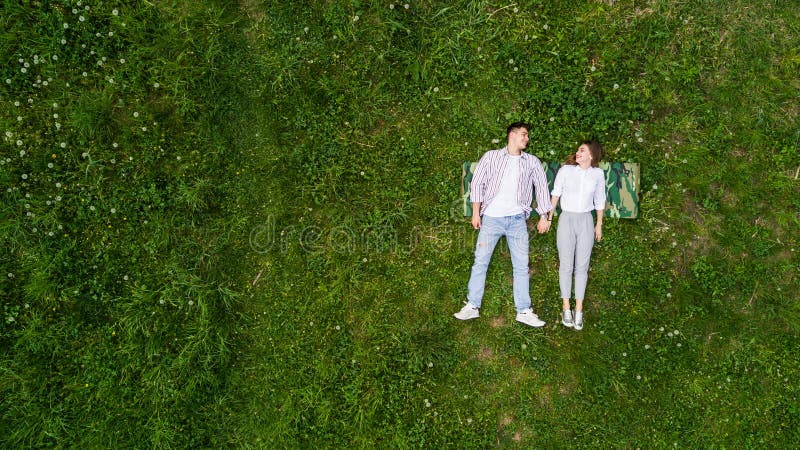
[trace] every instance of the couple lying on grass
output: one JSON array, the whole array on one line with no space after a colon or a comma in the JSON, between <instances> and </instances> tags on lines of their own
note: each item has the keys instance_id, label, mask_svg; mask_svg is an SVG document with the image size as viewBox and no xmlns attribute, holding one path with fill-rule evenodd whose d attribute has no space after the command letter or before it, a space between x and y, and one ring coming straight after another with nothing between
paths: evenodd
<instances>
[{"instance_id":1,"label":"couple lying on grass","mask_svg":"<svg viewBox=\"0 0 800 450\"><path fill-rule=\"evenodd\" d=\"M563 325L578 330L583 329L583 303L587 281L589 264L594 241L602 239L602 219L606 201L604 172L598 167L602 154L602 147L597 141L583 141L574 154L570 155L556 176L552 193L548 189L547 179L540 160L532 154L523 152L528 143L530 126L522 121L507 126L507 147L486 152L477 163L470 186L470 200L472 204L472 226L479 231L468 289L467 301L463 308L453 315L461 321L478 318L484 290L487 270L494 249L501 236L505 236L511 256L513 268L513 292L518 322L534 327L541 327L546 324L532 311L529 290L528 247L529 239L526 221L532 210L530 206L535 191L538 217L537 231L541 234L549 231L556 205L561 201L557 232L557 244L559 256L559 281L563 307L561 319ZM571 307L573 278L575 306L574 316ZM596 225L591 213L596 210Z\"/></svg>"}]
</instances>

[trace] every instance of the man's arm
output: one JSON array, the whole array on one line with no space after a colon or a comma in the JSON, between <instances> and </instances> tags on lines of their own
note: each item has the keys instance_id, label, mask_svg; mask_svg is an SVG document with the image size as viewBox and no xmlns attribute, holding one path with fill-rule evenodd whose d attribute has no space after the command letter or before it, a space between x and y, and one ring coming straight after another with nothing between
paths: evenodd
<instances>
[{"instance_id":1,"label":"man's arm","mask_svg":"<svg viewBox=\"0 0 800 450\"><path fill-rule=\"evenodd\" d=\"M472 217L471 222L474 229L480 229L481 225L481 221L480 212L481 202L472 202Z\"/></svg>"},{"instance_id":2,"label":"man's arm","mask_svg":"<svg viewBox=\"0 0 800 450\"><path fill-rule=\"evenodd\" d=\"M484 201L485 185L487 179L490 166L489 160L490 152L485 152L476 165L470 185L470 198L472 205L472 216L471 223L475 229L479 229L481 225L480 211L482 202Z\"/></svg>"},{"instance_id":3,"label":"man's arm","mask_svg":"<svg viewBox=\"0 0 800 450\"><path fill-rule=\"evenodd\" d=\"M484 200L485 188L485 184L488 178L490 166L490 152L485 152L476 165L470 185L470 199L473 204L478 203L482 203Z\"/></svg>"}]
</instances>

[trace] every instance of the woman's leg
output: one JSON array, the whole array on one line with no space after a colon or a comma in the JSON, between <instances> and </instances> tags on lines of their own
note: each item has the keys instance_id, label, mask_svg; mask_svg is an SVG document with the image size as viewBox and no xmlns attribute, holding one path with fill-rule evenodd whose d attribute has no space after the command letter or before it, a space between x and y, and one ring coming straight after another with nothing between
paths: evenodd
<instances>
[{"instance_id":1,"label":"woman's leg","mask_svg":"<svg viewBox=\"0 0 800 450\"><path fill-rule=\"evenodd\" d=\"M582 311L588 277L588 272L592 250L594 242L594 235L593 220L590 213L586 213L581 215L576 223L575 269L574 267L575 287L576 311Z\"/></svg>"},{"instance_id":2,"label":"woman's leg","mask_svg":"<svg viewBox=\"0 0 800 450\"><path fill-rule=\"evenodd\" d=\"M573 228L573 214L562 211L558 219L557 238L557 245L559 256L559 282L561 297L566 309L568 308L572 290L572 280L576 246L576 237Z\"/></svg>"}]
</instances>

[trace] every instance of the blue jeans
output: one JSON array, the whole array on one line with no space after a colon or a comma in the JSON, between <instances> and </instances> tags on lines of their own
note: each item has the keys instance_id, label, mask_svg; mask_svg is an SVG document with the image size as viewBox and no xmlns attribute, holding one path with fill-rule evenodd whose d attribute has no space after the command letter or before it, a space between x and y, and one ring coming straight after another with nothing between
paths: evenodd
<instances>
[{"instance_id":1,"label":"blue jeans","mask_svg":"<svg viewBox=\"0 0 800 450\"><path fill-rule=\"evenodd\" d=\"M513 216L501 217L483 216L475 251L475 258L468 286L468 304L480 309L484 292L487 269L496 245L501 236L505 236L510 251L513 268L513 291L515 306L518 312L531 307L531 301L529 291L529 237L525 214L521 213Z\"/></svg>"}]
</instances>

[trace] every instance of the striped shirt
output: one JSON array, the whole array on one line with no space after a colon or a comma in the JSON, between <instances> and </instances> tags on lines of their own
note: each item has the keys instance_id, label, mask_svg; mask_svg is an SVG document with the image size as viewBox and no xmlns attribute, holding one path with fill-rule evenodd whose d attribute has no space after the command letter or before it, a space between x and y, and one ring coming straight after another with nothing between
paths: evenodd
<instances>
[{"instance_id":1,"label":"striped shirt","mask_svg":"<svg viewBox=\"0 0 800 450\"><path fill-rule=\"evenodd\" d=\"M481 158L476 166L470 186L470 202L475 203L481 203L480 215L483 215L487 207L498 194L501 184L503 175L510 158L507 148L487 151ZM524 210L526 217L530 217L534 188L536 195L536 210L539 215L545 215L551 210L550 197L546 176L541 162L537 157L528 153L522 152L520 164L519 183L517 191L517 203Z\"/></svg>"}]
</instances>

